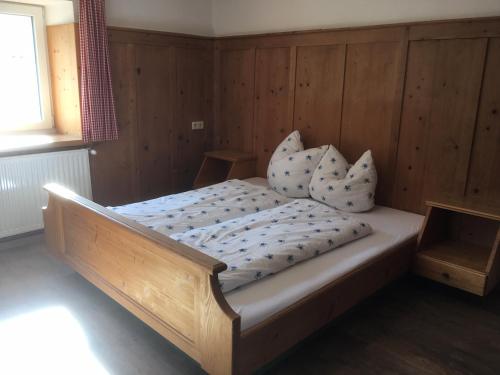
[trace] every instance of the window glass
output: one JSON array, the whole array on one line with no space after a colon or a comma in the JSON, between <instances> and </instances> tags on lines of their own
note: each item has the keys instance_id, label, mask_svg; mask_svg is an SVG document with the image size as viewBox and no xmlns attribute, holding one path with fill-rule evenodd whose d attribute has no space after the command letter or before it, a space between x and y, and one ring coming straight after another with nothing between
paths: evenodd
<instances>
[{"instance_id":1,"label":"window glass","mask_svg":"<svg viewBox=\"0 0 500 375\"><path fill-rule=\"evenodd\" d=\"M12 132L30 130L48 129L53 128L48 67L45 24L44 19L44 8L40 6L0 1L0 132Z\"/></svg>"},{"instance_id":2,"label":"window glass","mask_svg":"<svg viewBox=\"0 0 500 375\"><path fill-rule=\"evenodd\" d=\"M42 121L42 115L36 51L32 17L22 15L0 14L0 101L2 109L0 113L0 127L4 130L10 130L25 126Z\"/></svg>"}]
</instances>

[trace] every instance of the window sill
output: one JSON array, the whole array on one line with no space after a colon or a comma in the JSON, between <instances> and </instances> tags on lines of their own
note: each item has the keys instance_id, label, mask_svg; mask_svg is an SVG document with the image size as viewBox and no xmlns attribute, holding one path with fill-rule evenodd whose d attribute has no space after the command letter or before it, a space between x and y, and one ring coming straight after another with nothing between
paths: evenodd
<instances>
[{"instance_id":1,"label":"window sill","mask_svg":"<svg viewBox=\"0 0 500 375\"><path fill-rule=\"evenodd\" d=\"M36 153L56 151L71 148L76 148L85 145L80 136L74 135L50 134L31 134L11 135L0 135L0 157L13 156Z\"/></svg>"}]
</instances>

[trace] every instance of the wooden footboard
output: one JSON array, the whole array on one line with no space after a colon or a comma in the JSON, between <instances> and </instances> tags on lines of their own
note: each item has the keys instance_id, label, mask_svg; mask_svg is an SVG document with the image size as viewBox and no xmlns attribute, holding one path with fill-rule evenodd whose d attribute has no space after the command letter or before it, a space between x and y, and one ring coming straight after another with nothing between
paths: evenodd
<instances>
[{"instance_id":1,"label":"wooden footboard","mask_svg":"<svg viewBox=\"0 0 500 375\"><path fill-rule=\"evenodd\" d=\"M227 268L225 264L200 252L112 212L57 185L50 185L45 187L49 194L49 204L44 210L45 231L48 249L108 295L194 359L210 374L248 374L270 361L325 325L345 311L407 271L416 242L416 237L389 252L385 253L258 324L242 332L240 318L229 306L218 285L217 275Z\"/></svg>"},{"instance_id":2,"label":"wooden footboard","mask_svg":"<svg viewBox=\"0 0 500 375\"><path fill-rule=\"evenodd\" d=\"M49 201L43 212L48 249L87 279L199 363L208 372L214 374L231 374L235 372L235 352L240 336L240 318L228 305L218 285L217 274L227 268L225 264L204 254L112 212L57 185L48 185Z\"/></svg>"}]
</instances>

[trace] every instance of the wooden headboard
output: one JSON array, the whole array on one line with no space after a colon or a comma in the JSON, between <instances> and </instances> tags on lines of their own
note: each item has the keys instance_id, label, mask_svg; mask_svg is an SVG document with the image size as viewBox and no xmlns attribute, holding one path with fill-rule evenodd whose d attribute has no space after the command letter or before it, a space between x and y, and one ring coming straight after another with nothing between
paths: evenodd
<instances>
[{"instance_id":1,"label":"wooden headboard","mask_svg":"<svg viewBox=\"0 0 500 375\"><path fill-rule=\"evenodd\" d=\"M222 38L215 40L215 146L255 152L258 157L258 175L265 176L268 161L276 145L294 129L300 130L306 147L332 143L353 163L366 149L372 149L379 174L377 203L415 212L424 212L424 199L460 201L465 206L486 205L497 211L500 207L500 18L424 23L336 30Z\"/></svg>"}]
</instances>

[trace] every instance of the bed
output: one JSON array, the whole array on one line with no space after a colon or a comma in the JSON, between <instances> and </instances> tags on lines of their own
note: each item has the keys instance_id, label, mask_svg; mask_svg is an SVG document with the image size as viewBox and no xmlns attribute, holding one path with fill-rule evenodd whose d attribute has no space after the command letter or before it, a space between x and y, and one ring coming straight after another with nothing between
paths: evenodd
<instances>
[{"instance_id":1,"label":"bed","mask_svg":"<svg viewBox=\"0 0 500 375\"><path fill-rule=\"evenodd\" d=\"M44 211L47 244L52 253L67 263L83 276L198 362L210 374L248 374L275 358L362 300L407 271L423 218L419 215L378 206L368 213L351 215L371 225L373 233L336 249L239 288L223 293L217 276L227 269L226 264L169 236L172 231L188 231L195 228L179 228L174 225L163 233L154 215L144 211L141 220L134 216L138 207L127 214L127 207L111 209L100 206L57 185L48 185L49 202ZM198 221L195 226L204 226L212 221L231 220L234 216L221 217L226 211L219 209L216 219L192 215ZM273 196L257 207L253 205L253 211L289 203L286 199L277 203ZM198 212L210 209L211 202L196 196ZM266 179L254 178L242 183L260 186L268 192ZM236 199L225 208L238 209L242 206ZM150 219L151 223L144 225L137 222ZM181 215L191 214L182 210Z\"/></svg>"}]
</instances>

